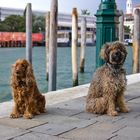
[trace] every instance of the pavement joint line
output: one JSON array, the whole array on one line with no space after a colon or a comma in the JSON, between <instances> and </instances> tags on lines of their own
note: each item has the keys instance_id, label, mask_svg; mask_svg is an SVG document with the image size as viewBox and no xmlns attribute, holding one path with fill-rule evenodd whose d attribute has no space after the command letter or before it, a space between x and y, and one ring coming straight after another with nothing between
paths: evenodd
<instances>
[{"instance_id":1,"label":"pavement joint line","mask_svg":"<svg viewBox=\"0 0 140 140\"><path fill-rule=\"evenodd\" d=\"M107 140L111 140L113 138L117 137L119 135L117 134L113 136L107 139Z\"/></svg>"},{"instance_id":2,"label":"pavement joint line","mask_svg":"<svg viewBox=\"0 0 140 140\"><path fill-rule=\"evenodd\" d=\"M125 119L125 117L121 117L120 119L112 121L112 125L113 124L121 120Z\"/></svg>"},{"instance_id":3,"label":"pavement joint line","mask_svg":"<svg viewBox=\"0 0 140 140\"><path fill-rule=\"evenodd\" d=\"M135 116L133 117L136 118L140 117L140 114L139 114Z\"/></svg>"},{"instance_id":4,"label":"pavement joint line","mask_svg":"<svg viewBox=\"0 0 140 140\"><path fill-rule=\"evenodd\" d=\"M122 129L126 128L128 126L126 125L113 132L111 133L114 134Z\"/></svg>"},{"instance_id":5,"label":"pavement joint line","mask_svg":"<svg viewBox=\"0 0 140 140\"><path fill-rule=\"evenodd\" d=\"M33 128L38 127L49 123L47 122L44 123L36 126L34 126L26 129L24 130L29 130Z\"/></svg>"},{"instance_id":6,"label":"pavement joint line","mask_svg":"<svg viewBox=\"0 0 140 140\"><path fill-rule=\"evenodd\" d=\"M92 124L90 124L84 127L78 129L81 129L86 128L95 124L99 122L97 121L96 121Z\"/></svg>"},{"instance_id":7,"label":"pavement joint line","mask_svg":"<svg viewBox=\"0 0 140 140\"><path fill-rule=\"evenodd\" d=\"M80 128L76 127L70 130L63 132L60 134L59 134L55 136L59 136L63 134L71 131L75 129L81 129L86 128L93 125L94 124L98 123L98 121L97 121L92 124L90 124L84 127ZM62 138L63 138L63 137L62 136Z\"/></svg>"},{"instance_id":8,"label":"pavement joint line","mask_svg":"<svg viewBox=\"0 0 140 140\"><path fill-rule=\"evenodd\" d=\"M81 113L84 113L84 111L83 111L76 113L69 116L70 117L72 117Z\"/></svg>"},{"instance_id":9,"label":"pavement joint line","mask_svg":"<svg viewBox=\"0 0 140 140\"><path fill-rule=\"evenodd\" d=\"M21 134L17 136L7 139L8 140L12 140L21 136L25 136L23 135L33 132L31 131L26 132L28 133Z\"/></svg>"},{"instance_id":10,"label":"pavement joint line","mask_svg":"<svg viewBox=\"0 0 140 140\"><path fill-rule=\"evenodd\" d=\"M71 129L64 132L60 133L56 135L53 136L59 136L63 134L71 131L77 129L77 127L75 127Z\"/></svg>"},{"instance_id":11,"label":"pavement joint line","mask_svg":"<svg viewBox=\"0 0 140 140\"><path fill-rule=\"evenodd\" d=\"M132 98L127 100L126 102L128 102L135 99L140 98L140 96L136 96L138 97L134 97ZM139 103L138 102L138 104L139 104Z\"/></svg>"}]
</instances>

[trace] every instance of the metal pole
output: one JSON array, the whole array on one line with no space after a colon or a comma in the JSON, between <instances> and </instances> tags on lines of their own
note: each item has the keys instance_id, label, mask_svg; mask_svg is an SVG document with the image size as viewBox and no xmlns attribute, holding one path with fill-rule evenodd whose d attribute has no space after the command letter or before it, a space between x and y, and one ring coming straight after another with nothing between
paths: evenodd
<instances>
[{"instance_id":1,"label":"metal pole","mask_svg":"<svg viewBox=\"0 0 140 140\"><path fill-rule=\"evenodd\" d=\"M46 17L46 38L45 36L46 44L46 79L48 82L49 74L49 36L50 32L49 34L50 30L50 12L47 12Z\"/></svg>"},{"instance_id":2,"label":"metal pole","mask_svg":"<svg viewBox=\"0 0 140 140\"><path fill-rule=\"evenodd\" d=\"M26 58L31 64L32 62L32 14L31 3L28 3L26 9Z\"/></svg>"},{"instance_id":3,"label":"metal pole","mask_svg":"<svg viewBox=\"0 0 140 140\"><path fill-rule=\"evenodd\" d=\"M49 91L53 91L56 90L56 82L57 70L56 72L57 66L57 25L58 9L58 0L52 0L51 3L50 19L50 33L49 48L49 82L48 89Z\"/></svg>"},{"instance_id":4,"label":"metal pole","mask_svg":"<svg viewBox=\"0 0 140 140\"><path fill-rule=\"evenodd\" d=\"M75 8L73 8L72 15L72 49L71 47L72 55L72 74L73 82L73 86L77 86L78 84L78 73L77 58L77 51L78 37L78 18L77 9Z\"/></svg>"},{"instance_id":5,"label":"metal pole","mask_svg":"<svg viewBox=\"0 0 140 140\"><path fill-rule=\"evenodd\" d=\"M80 72L83 73L84 73L84 69L85 59L85 54L86 40L86 17L83 17L81 23L81 46L80 59Z\"/></svg>"},{"instance_id":6,"label":"metal pole","mask_svg":"<svg viewBox=\"0 0 140 140\"><path fill-rule=\"evenodd\" d=\"M133 44L133 73L138 73L139 71L139 58L140 60L139 56L140 58L139 54L140 48L139 50L140 44L140 9L136 9L134 12L134 29Z\"/></svg>"}]
</instances>

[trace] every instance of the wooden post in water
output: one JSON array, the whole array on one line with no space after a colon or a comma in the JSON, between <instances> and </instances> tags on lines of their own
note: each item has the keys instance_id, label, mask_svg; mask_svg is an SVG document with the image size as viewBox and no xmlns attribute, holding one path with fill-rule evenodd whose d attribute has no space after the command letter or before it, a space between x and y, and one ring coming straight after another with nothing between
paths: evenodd
<instances>
[{"instance_id":1,"label":"wooden post in water","mask_svg":"<svg viewBox=\"0 0 140 140\"><path fill-rule=\"evenodd\" d=\"M48 82L49 74L49 39L50 25L50 12L47 12L46 17L46 38L45 36L46 44L46 79Z\"/></svg>"},{"instance_id":2,"label":"wooden post in water","mask_svg":"<svg viewBox=\"0 0 140 140\"><path fill-rule=\"evenodd\" d=\"M80 72L83 73L84 73L84 69L85 59L85 54L86 40L86 17L83 17L81 23L81 46L80 59Z\"/></svg>"},{"instance_id":3,"label":"wooden post in water","mask_svg":"<svg viewBox=\"0 0 140 140\"><path fill-rule=\"evenodd\" d=\"M139 61L140 57L139 59L140 56L139 55L140 51L139 53L140 49L139 50L140 45L140 9L135 9L134 14L134 29L133 44L133 73L138 73L139 71Z\"/></svg>"},{"instance_id":4,"label":"wooden post in water","mask_svg":"<svg viewBox=\"0 0 140 140\"><path fill-rule=\"evenodd\" d=\"M119 41L122 42L124 41L124 15L122 9L120 12L121 17L120 15L119 20L120 23L119 24Z\"/></svg>"},{"instance_id":5,"label":"wooden post in water","mask_svg":"<svg viewBox=\"0 0 140 140\"><path fill-rule=\"evenodd\" d=\"M32 62L32 14L31 3L28 3L26 7L26 58L31 64Z\"/></svg>"},{"instance_id":6,"label":"wooden post in water","mask_svg":"<svg viewBox=\"0 0 140 140\"><path fill-rule=\"evenodd\" d=\"M78 38L78 18L77 9L75 8L73 8L72 15L72 45L71 49L72 61L72 74L73 82L73 86L77 86L78 84L78 73L77 58L77 52Z\"/></svg>"},{"instance_id":7,"label":"wooden post in water","mask_svg":"<svg viewBox=\"0 0 140 140\"><path fill-rule=\"evenodd\" d=\"M50 31L49 46L49 76L48 89L49 91L53 91L56 90L56 82L57 70L56 72L57 64L57 24L58 8L58 0L52 0L51 3L50 18Z\"/></svg>"}]
</instances>

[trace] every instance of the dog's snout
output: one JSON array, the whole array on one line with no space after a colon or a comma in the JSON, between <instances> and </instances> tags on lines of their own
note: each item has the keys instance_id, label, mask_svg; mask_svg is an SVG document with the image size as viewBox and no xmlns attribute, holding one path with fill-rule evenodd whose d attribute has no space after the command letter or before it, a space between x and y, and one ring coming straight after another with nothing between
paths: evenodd
<instances>
[{"instance_id":1,"label":"dog's snout","mask_svg":"<svg viewBox=\"0 0 140 140\"><path fill-rule=\"evenodd\" d=\"M17 69L16 72L18 75L20 73Z\"/></svg>"},{"instance_id":2,"label":"dog's snout","mask_svg":"<svg viewBox=\"0 0 140 140\"><path fill-rule=\"evenodd\" d=\"M116 51L118 52L114 52L112 55L113 60L114 59L122 57L121 56L121 52L120 51Z\"/></svg>"},{"instance_id":3,"label":"dog's snout","mask_svg":"<svg viewBox=\"0 0 140 140\"><path fill-rule=\"evenodd\" d=\"M114 53L114 56L121 56L121 52L119 51L118 51Z\"/></svg>"},{"instance_id":4,"label":"dog's snout","mask_svg":"<svg viewBox=\"0 0 140 140\"><path fill-rule=\"evenodd\" d=\"M16 74L20 74L20 68L18 66L15 70Z\"/></svg>"}]
</instances>

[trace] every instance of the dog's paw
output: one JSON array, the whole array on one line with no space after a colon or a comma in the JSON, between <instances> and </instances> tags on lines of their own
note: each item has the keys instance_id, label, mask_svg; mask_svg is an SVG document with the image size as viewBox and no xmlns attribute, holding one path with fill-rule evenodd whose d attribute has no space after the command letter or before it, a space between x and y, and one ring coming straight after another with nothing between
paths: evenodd
<instances>
[{"instance_id":1,"label":"dog's paw","mask_svg":"<svg viewBox=\"0 0 140 140\"><path fill-rule=\"evenodd\" d=\"M34 114L39 115L41 114L40 111L38 111Z\"/></svg>"},{"instance_id":2,"label":"dog's paw","mask_svg":"<svg viewBox=\"0 0 140 140\"><path fill-rule=\"evenodd\" d=\"M118 116L118 112L116 111L113 111L106 113L110 116Z\"/></svg>"},{"instance_id":3,"label":"dog's paw","mask_svg":"<svg viewBox=\"0 0 140 140\"><path fill-rule=\"evenodd\" d=\"M125 113L131 112L130 111L130 109L126 107L125 108L121 108L120 111L120 112Z\"/></svg>"},{"instance_id":4,"label":"dog's paw","mask_svg":"<svg viewBox=\"0 0 140 140\"><path fill-rule=\"evenodd\" d=\"M33 115L29 113L30 114L25 114L22 116L26 119L32 119L33 117Z\"/></svg>"},{"instance_id":5,"label":"dog's paw","mask_svg":"<svg viewBox=\"0 0 140 140\"><path fill-rule=\"evenodd\" d=\"M11 113L10 116L10 118L15 119L20 117L20 114L16 113Z\"/></svg>"}]
</instances>

